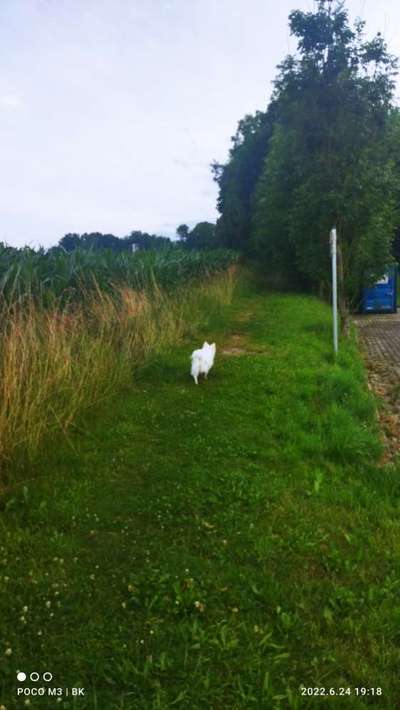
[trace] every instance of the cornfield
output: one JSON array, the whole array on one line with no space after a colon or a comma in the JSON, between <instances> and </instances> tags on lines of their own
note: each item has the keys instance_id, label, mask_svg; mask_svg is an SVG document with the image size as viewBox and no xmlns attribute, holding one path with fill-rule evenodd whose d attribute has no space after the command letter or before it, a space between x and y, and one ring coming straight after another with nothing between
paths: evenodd
<instances>
[{"instance_id":1,"label":"cornfield","mask_svg":"<svg viewBox=\"0 0 400 710\"><path fill-rule=\"evenodd\" d=\"M205 327L210 313L230 302L236 279L235 254L227 251L189 252L173 248L162 252L125 254L78 252L55 254L3 248L0 252L0 490L10 484L20 463L32 461L42 450L44 442L60 431L65 434L87 408L112 395L122 386L130 383L136 368L166 347L179 344L183 338Z\"/></svg>"},{"instance_id":2,"label":"cornfield","mask_svg":"<svg viewBox=\"0 0 400 710\"><path fill-rule=\"evenodd\" d=\"M236 254L230 250L191 251L173 247L158 251L121 252L117 253L105 250L76 250L69 253L55 250L47 252L43 250L35 251L29 248L17 250L0 246L0 300L8 304L33 298L43 306L48 307L58 303L79 302L87 292L93 289L105 292L113 291L116 286L123 285L138 291L150 291L155 283L162 289L168 292L195 279L199 279L224 270L238 259Z\"/></svg>"}]
</instances>

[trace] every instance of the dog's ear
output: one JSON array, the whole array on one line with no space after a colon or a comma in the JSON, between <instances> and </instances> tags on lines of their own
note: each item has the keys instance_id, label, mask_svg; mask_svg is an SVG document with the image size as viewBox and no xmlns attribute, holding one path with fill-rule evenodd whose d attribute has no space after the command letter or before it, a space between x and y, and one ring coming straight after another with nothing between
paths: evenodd
<instances>
[{"instance_id":1,"label":"dog's ear","mask_svg":"<svg viewBox=\"0 0 400 710\"><path fill-rule=\"evenodd\" d=\"M207 341L206 340L203 344L203 348L209 345Z\"/></svg>"},{"instance_id":2,"label":"dog's ear","mask_svg":"<svg viewBox=\"0 0 400 710\"><path fill-rule=\"evenodd\" d=\"M214 350L215 353L216 349L216 345L215 342L213 343L212 343L210 347Z\"/></svg>"}]
</instances>

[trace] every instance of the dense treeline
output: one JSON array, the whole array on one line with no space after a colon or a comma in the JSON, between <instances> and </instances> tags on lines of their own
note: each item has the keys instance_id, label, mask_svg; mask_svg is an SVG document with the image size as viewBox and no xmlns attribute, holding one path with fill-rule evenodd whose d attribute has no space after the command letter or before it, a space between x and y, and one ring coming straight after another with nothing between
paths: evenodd
<instances>
[{"instance_id":1,"label":"dense treeline","mask_svg":"<svg viewBox=\"0 0 400 710\"><path fill-rule=\"evenodd\" d=\"M215 235L215 225L208 222L199 222L191 231L186 224L181 224L176 231L177 239L172 240L168 237L152 234L138 230L133 231L127 236L121 238L114 235L97 232L79 234L75 233L69 233L59 240L58 245L51 248L51 251L61 251L71 252L77 249L84 250L110 250L118 253L139 250L156 250L174 247L193 249L211 249L217 246Z\"/></svg>"},{"instance_id":2,"label":"dense treeline","mask_svg":"<svg viewBox=\"0 0 400 710\"><path fill-rule=\"evenodd\" d=\"M180 225L177 229L177 235L180 239L180 243L187 248L192 249L212 249L217 245L216 236L215 224L205 221L195 224L195 226L192 230L185 224Z\"/></svg>"},{"instance_id":3,"label":"dense treeline","mask_svg":"<svg viewBox=\"0 0 400 710\"><path fill-rule=\"evenodd\" d=\"M336 224L342 252L345 295L354 306L359 296L361 285L381 276L392 256L392 242L399 223L399 164L400 118L393 101L394 77L397 71L397 60L389 52L380 33L370 41L364 38L364 22L358 20L351 28L344 3L320 0L314 12L293 11L289 17L290 32L297 40L297 53L286 57L279 66L271 101L267 109L240 121L227 164L213 164L214 176L219 186L218 208L221 214L216 226L216 236L220 243L256 255L271 269L306 287L328 292L329 286L329 231Z\"/></svg>"},{"instance_id":4,"label":"dense treeline","mask_svg":"<svg viewBox=\"0 0 400 710\"><path fill-rule=\"evenodd\" d=\"M52 250L62 250L71 252L77 249L90 250L108 249L117 253L131 251L138 249L148 250L165 248L166 246L170 246L174 243L167 237L164 237L139 231L132 231L129 236L120 238L112 234L104 234L99 232L78 234L76 233L67 233Z\"/></svg>"}]
</instances>

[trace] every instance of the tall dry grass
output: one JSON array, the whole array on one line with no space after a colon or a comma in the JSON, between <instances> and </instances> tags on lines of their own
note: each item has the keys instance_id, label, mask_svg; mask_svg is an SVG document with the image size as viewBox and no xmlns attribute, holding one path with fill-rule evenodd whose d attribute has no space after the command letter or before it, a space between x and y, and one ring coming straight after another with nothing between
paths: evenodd
<instances>
[{"instance_id":1,"label":"tall dry grass","mask_svg":"<svg viewBox=\"0 0 400 710\"><path fill-rule=\"evenodd\" d=\"M119 286L110 294L98 289L88 292L81 305L69 310L55 309L48 311L29 301L22 305L4 306L1 316L0 351L0 482L6 486L14 462L21 458L30 461L38 454L45 441L58 430L67 433L70 426L83 411L131 380L133 371L152 355L165 348L180 342L184 336L205 323L210 312L230 302L236 279L236 267L232 266L226 272L209 278L200 284L184 287L170 297L154 284L151 294Z\"/></svg>"}]
</instances>

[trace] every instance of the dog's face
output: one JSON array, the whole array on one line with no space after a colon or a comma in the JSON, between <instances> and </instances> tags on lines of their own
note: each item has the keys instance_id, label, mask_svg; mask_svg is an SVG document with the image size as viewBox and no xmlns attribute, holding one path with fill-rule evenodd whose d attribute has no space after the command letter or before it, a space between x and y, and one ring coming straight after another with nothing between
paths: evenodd
<instances>
[{"instance_id":1,"label":"dog's face","mask_svg":"<svg viewBox=\"0 0 400 710\"><path fill-rule=\"evenodd\" d=\"M213 343L209 345L208 344L207 348L209 355L212 359L214 359L216 350L216 346L215 343Z\"/></svg>"},{"instance_id":2,"label":"dog's face","mask_svg":"<svg viewBox=\"0 0 400 710\"><path fill-rule=\"evenodd\" d=\"M214 342L213 344L209 345L206 352L206 357L211 367L214 362L216 347Z\"/></svg>"},{"instance_id":3,"label":"dog's face","mask_svg":"<svg viewBox=\"0 0 400 710\"><path fill-rule=\"evenodd\" d=\"M215 355L216 349L216 345L215 343L209 344L208 343L206 340L203 344L203 349L210 352L214 355Z\"/></svg>"}]
</instances>

